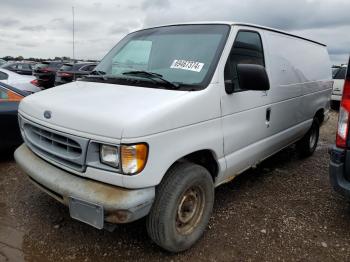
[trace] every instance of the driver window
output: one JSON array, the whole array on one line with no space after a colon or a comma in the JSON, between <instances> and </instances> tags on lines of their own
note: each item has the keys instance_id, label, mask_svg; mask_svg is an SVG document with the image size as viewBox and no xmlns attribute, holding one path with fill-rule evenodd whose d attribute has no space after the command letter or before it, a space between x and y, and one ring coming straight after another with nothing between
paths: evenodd
<instances>
[{"instance_id":1,"label":"driver window","mask_svg":"<svg viewBox=\"0 0 350 262\"><path fill-rule=\"evenodd\" d=\"M230 54L225 66L224 73L224 77L225 83L233 83L235 92L242 91L239 87L237 72L237 64L256 64L260 65L265 66L264 62L264 58L262 42L259 33L252 31L239 31L237 35Z\"/></svg>"}]
</instances>

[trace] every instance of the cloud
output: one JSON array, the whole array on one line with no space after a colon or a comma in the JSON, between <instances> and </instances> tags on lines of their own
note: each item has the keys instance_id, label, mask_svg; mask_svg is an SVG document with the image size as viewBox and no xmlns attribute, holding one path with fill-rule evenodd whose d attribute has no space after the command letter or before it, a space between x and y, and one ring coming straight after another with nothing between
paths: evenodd
<instances>
[{"instance_id":1,"label":"cloud","mask_svg":"<svg viewBox=\"0 0 350 262\"><path fill-rule=\"evenodd\" d=\"M129 29L125 27L117 26L112 26L110 30L108 31L112 34L125 34L129 33Z\"/></svg>"},{"instance_id":2,"label":"cloud","mask_svg":"<svg viewBox=\"0 0 350 262\"><path fill-rule=\"evenodd\" d=\"M20 30L24 31L39 32L44 31L47 29L44 26L40 25L37 25L33 26L24 26L20 28Z\"/></svg>"},{"instance_id":3,"label":"cloud","mask_svg":"<svg viewBox=\"0 0 350 262\"><path fill-rule=\"evenodd\" d=\"M38 47L39 44L37 43L26 41L19 41L21 42L17 42L16 45L21 47L28 48Z\"/></svg>"},{"instance_id":4,"label":"cloud","mask_svg":"<svg viewBox=\"0 0 350 262\"><path fill-rule=\"evenodd\" d=\"M5 27L10 27L20 24L20 21L16 19L10 18L0 18L0 26Z\"/></svg>"},{"instance_id":5,"label":"cloud","mask_svg":"<svg viewBox=\"0 0 350 262\"><path fill-rule=\"evenodd\" d=\"M142 8L146 9L155 8L162 8L160 9L170 8L170 1L168 0L147 0L142 3Z\"/></svg>"},{"instance_id":6,"label":"cloud","mask_svg":"<svg viewBox=\"0 0 350 262\"><path fill-rule=\"evenodd\" d=\"M350 21L349 16L350 0L265 0L261 1L253 0L236 1L232 0L190 0L134 0L130 2L118 0L97 0L93 1L79 0L38 0L34 1L14 0L1 0L1 10L3 15L0 19L0 56L11 55L22 55L26 57L41 57L72 56L72 6L75 6L75 23L76 55L81 58L100 59L126 34L137 29L152 26L180 22L226 20L253 23L289 31L327 44L332 60L336 63L346 62L350 49Z\"/></svg>"},{"instance_id":7,"label":"cloud","mask_svg":"<svg viewBox=\"0 0 350 262\"><path fill-rule=\"evenodd\" d=\"M139 29L143 26L142 25L140 22L136 21L131 21L127 23L123 22L114 23L110 28L109 33L114 34L122 34L124 35L129 33L134 30Z\"/></svg>"}]
</instances>

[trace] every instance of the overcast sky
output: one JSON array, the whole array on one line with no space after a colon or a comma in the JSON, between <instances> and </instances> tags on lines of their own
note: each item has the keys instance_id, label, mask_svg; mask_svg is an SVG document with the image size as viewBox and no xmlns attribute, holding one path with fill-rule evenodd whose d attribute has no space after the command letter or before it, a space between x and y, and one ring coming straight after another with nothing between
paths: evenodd
<instances>
[{"instance_id":1,"label":"overcast sky","mask_svg":"<svg viewBox=\"0 0 350 262\"><path fill-rule=\"evenodd\" d=\"M57 56L72 56L72 6L75 6L76 36L76 57L84 59L100 59L127 33L140 28L169 23L210 20L227 20L253 23L285 30L327 44L333 63L346 63L350 50L350 0L295 0L291 1L277 0L191 0L178 0L174 1L166 0L132 0L127 1L109 0L100 1L76 0L0 0L0 57L8 55L15 56L50 58Z\"/></svg>"}]
</instances>

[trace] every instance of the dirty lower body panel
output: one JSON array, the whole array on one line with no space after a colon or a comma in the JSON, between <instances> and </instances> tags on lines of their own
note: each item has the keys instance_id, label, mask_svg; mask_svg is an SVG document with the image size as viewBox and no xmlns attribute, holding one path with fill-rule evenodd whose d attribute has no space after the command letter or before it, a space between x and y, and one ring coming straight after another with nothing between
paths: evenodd
<instances>
[{"instance_id":1,"label":"dirty lower body panel","mask_svg":"<svg viewBox=\"0 0 350 262\"><path fill-rule=\"evenodd\" d=\"M15 151L15 158L17 163L29 177L30 181L42 190L60 202L68 206L72 217L100 229L104 226L104 222L115 223L126 223L134 221L145 216L149 213L151 207L154 199L155 191L154 187L141 189L126 189L77 176L60 169L48 163L36 155L24 144Z\"/></svg>"}]
</instances>

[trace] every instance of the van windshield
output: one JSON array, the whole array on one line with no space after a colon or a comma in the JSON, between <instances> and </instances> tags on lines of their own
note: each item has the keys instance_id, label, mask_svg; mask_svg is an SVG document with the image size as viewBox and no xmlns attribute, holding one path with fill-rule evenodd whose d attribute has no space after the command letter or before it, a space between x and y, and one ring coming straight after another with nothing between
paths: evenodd
<instances>
[{"instance_id":1,"label":"van windshield","mask_svg":"<svg viewBox=\"0 0 350 262\"><path fill-rule=\"evenodd\" d=\"M120 82L114 81L119 84L128 83L121 80L130 79L141 81L145 87L149 84L158 88L162 88L166 83L186 89L197 90L205 88L209 83L217 64L226 41L230 27L222 24L210 25L204 24L202 25L185 25L161 27L143 30L132 33L127 36L114 47L102 60L95 69L92 74L101 81L109 79L120 79ZM91 76L86 79L88 81L95 77Z\"/></svg>"}]
</instances>

